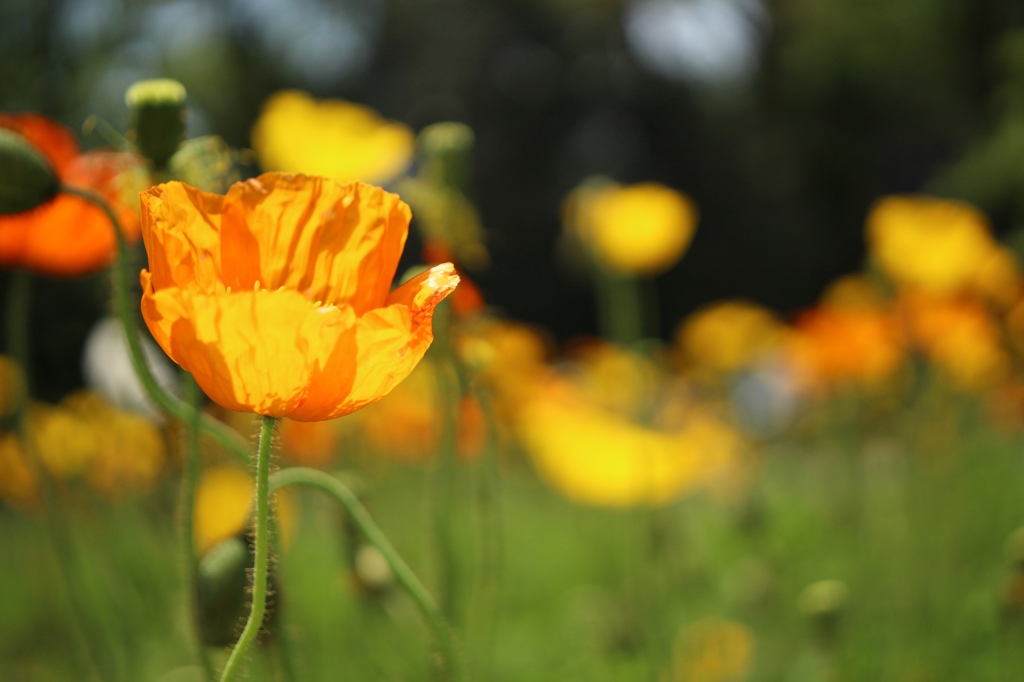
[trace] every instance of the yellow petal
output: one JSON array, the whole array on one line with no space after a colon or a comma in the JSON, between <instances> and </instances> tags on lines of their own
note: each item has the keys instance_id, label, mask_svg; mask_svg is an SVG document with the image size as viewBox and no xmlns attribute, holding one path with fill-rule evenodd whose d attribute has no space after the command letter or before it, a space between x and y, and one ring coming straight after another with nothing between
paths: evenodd
<instances>
[{"instance_id":1,"label":"yellow petal","mask_svg":"<svg viewBox=\"0 0 1024 682\"><path fill-rule=\"evenodd\" d=\"M200 387L217 403L230 409L277 417L288 415L308 398L313 378L321 378L322 370L328 367L339 370L330 380L341 390L346 390L354 373L338 360L339 355L351 363L355 317L349 308L318 307L293 291L246 291L204 296L173 287L154 292L144 273L143 315L155 339L174 361L193 374Z\"/></svg>"},{"instance_id":2,"label":"yellow petal","mask_svg":"<svg viewBox=\"0 0 1024 682\"><path fill-rule=\"evenodd\" d=\"M317 101L304 93L292 90L277 93L267 100L252 133L252 141L261 165L266 170L309 173L329 177L343 183L358 181L384 183L398 176L410 163L414 150L414 135L405 125L384 120L373 109L337 99Z\"/></svg>"},{"instance_id":3,"label":"yellow petal","mask_svg":"<svg viewBox=\"0 0 1024 682\"><path fill-rule=\"evenodd\" d=\"M289 415L293 420L306 421L332 418L353 412L383 397L408 375L422 358L433 338L432 323L433 308L454 290L459 281L452 264L446 263L428 270L390 294L387 307L376 309L359 318L356 328L357 354L355 360L355 377L349 391L343 385L322 381L316 382L306 401Z\"/></svg>"}]
</instances>

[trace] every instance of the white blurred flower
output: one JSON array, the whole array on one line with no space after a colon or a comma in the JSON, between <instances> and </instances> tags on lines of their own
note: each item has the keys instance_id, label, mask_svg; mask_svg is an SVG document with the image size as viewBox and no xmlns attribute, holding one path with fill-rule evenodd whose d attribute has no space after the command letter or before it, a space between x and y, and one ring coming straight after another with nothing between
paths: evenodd
<instances>
[{"instance_id":1,"label":"white blurred flower","mask_svg":"<svg viewBox=\"0 0 1024 682\"><path fill-rule=\"evenodd\" d=\"M150 400L142 383L134 372L124 330L119 319L112 317L106 317L97 322L88 335L83 352L83 375L87 386L100 394L115 406L142 414L156 421L162 420L162 414ZM140 340L147 363L158 384L172 394L178 394L179 378L172 365L154 343L140 335Z\"/></svg>"},{"instance_id":2,"label":"white blurred flower","mask_svg":"<svg viewBox=\"0 0 1024 682\"><path fill-rule=\"evenodd\" d=\"M626 39L629 48L645 66L665 77L680 81L714 85L743 81L754 73L759 65L761 48L769 25L767 12L761 0L636 0L627 7L624 22Z\"/></svg>"}]
</instances>

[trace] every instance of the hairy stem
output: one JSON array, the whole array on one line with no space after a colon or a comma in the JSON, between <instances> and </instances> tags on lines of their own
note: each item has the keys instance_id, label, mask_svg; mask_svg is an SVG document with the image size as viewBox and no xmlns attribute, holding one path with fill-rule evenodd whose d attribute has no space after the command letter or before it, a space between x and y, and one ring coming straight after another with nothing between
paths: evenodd
<instances>
[{"instance_id":1,"label":"hairy stem","mask_svg":"<svg viewBox=\"0 0 1024 682\"><path fill-rule=\"evenodd\" d=\"M220 677L220 682L228 682L235 678L250 647L257 637L262 626L266 607L269 549L268 535L269 524L270 491L269 480L270 458L270 448L275 420L273 417L262 416L256 463L255 519L254 526L255 543L251 610L247 621L237 643L231 653Z\"/></svg>"}]
</instances>

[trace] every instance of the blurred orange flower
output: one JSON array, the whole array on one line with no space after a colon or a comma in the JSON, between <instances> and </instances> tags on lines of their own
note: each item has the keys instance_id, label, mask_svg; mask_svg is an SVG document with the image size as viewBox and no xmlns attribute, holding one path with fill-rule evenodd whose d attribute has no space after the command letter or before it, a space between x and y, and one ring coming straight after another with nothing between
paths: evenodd
<instances>
[{"instance_id":1,"label":"blurred orange flower","mask_svg":"<svg viewBox=\"0 0 1024 682\"><path fill-rule=\"evenodd\" d=\"M799 377L815 388L847 383L876 384L893 375L904 359L905 345L898 322L888 311L864 307L824 306L801 313L795 324L795 331L787 347Z\"/></svg>"},{"instance_id":2,"label":"blurred orange flower","mask_svg":"<svg viewBox=\"0 0 1024 682\"><path fill-rule=\"evenodd\" d=\"M110 265L116 257L116 240L109 219L99 208L80 198L62 193L33 210L11 215L0 216L0 265L8 267L24 267L49 275L72 277L94 272ZM131 244L138 239L139 225L133 201L124 201L131 192L123 191L128 171L142 168L142 161L134 155L109 151L97 151L81 154L73 134L62 125L41 115L29 113L15 115L0 113L0 127L21 135L45 157L63 184L95 191L114 208L126 238Z\"/></svg>"},{"instance_id":3,"label":"blurred orange flower","mask_svg":"<svg viewBox=\"0 0 1024 682\"><path fill-rule=\"evenodd\" d=\"M899 301L900 309L905 316L910 335L916 347L949 376L956 385L967 390L989 388L1007 378L1011 368L1009 353L1003 345L1001 331L997 322L984 304L971 298L936 297L919 294L904 294Z\"/></svg>"},{"instance_id":4,"label":"blurred orange flower","mask_svg":"<svg viewBox=\"0 0 1024 682\"><path fill-rule=\"evenodd\" d=\"M155 339L174 361L190 372L211 399L229 409L303 421L325 420L353 412L385 395L412 371L433 339L431 324L434 307L456 287L458 278L451 263L436 266L388 293L409 230L410 210L397 196L361 182L343 186L325 178L270 173L232 186L225 196L209 194L178 182L159 185L142 194L142 227L150 268L141 272L143 316Z\"/></svg>"}]
</instances>

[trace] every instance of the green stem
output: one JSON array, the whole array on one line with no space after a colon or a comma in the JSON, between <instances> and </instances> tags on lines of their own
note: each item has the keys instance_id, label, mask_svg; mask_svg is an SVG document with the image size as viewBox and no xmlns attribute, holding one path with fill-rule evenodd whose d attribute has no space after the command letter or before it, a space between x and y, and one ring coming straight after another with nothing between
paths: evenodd
<instances>
[{"instance_id":1,"label":"green stem","mask_svg":"<svg viewBox=\"0 0 1024 682\"><path fill-rule=\"evenodd\" d=\"M207 681L215 679L216 673L208 651L198 634L198 600L195 577L198 560L195 549L194 534L194 510L196 491L201 470L201 461L199 443L199 402L201 394L191 374L185 373L182 377L187 402L192 412L187 424L187 431L184 468L181 486L181 527L179 532L183 561L183 572L186 588L190 594L190 621L195 637L195 646Z\"/></svg>"},{"instance_id":2,"label":"green stem","mask_svg":"<svg viewBox=\"0 0 1024 682\"><path fill-rule=\"evenodd\" d=\"M427 590L391 544L387 537L375 522L352 491L338 479L322 471L301 467L292 467L275 472L270 483L272 491L291 485L306 485L318 488L330 495L344 507L352 520L371 544L378 550L388 563L396 578L413 600L440 642L447 664L450 679L456 682L467 682L468 678L464 661L458 646L455 635L442 612Z\"/></svg>"},{"instance_id":3,"label":"green stem","mask_svg":"<svg viewBox=\"0 0 1024 682\"><path fill-rule=\"evenodd\" d=\"M65 185L60 188L62 193L78 197L91 203L102 210L111 222L117 239L119 256L114 264L114 295L116 312L124 328L133 368L150 398L162 409L180 421L187 422L191 415L191 408L164 390L155 379L144 356L138 330L138 326L129 301L129 292L131 288L127 259L129 250L117 216L104 199L90 190ZM243 462L249 463L249 447L241 436L225 425L203 413L200 417L200 428Z\"/></svg>"},{"instance_id":4,"label":"green stem","mask_svg":"<svg viewBox=\"0 0 1024 682\"><path fill-rule=\"evenodd\" d=\"M270 495L269 477L270 463L270 448L275 420L272 416L262 416L256 464L255 525L254 530L255 544L251 610L241 635L230 655L221 675L220 682L227 682L235 677L250 647L257 637L262 627L266 607L269 547L268 538Z\"/></svg>"},{"instance_id":5,"label":"green stem","mask_svg":"<svg viewBox=\"0 0 1024 682\"><path fill-rule=\"evenodd\" d=\"M18 364L22 373L22 393L15 398L14 411L19 414L27 403L28 387L31 383L29 340L30 331L31 285L32 276L30 271L18 268L10 274L6 314L6 347L9 354Z\"/></svg>"},{"instance_id":6,"label":"green stem","mask_svg":"<svg viewBox=\"0 0 1024 682\"><path fill-rule=\"evenodd\" d=\"M645 325L646 304L639 281L633 277L615 274L598 268L595 274L595 280L600 330L605 338L621 344L632 344L644 338L646 330Z\"/></svg>"}]
</instances>

